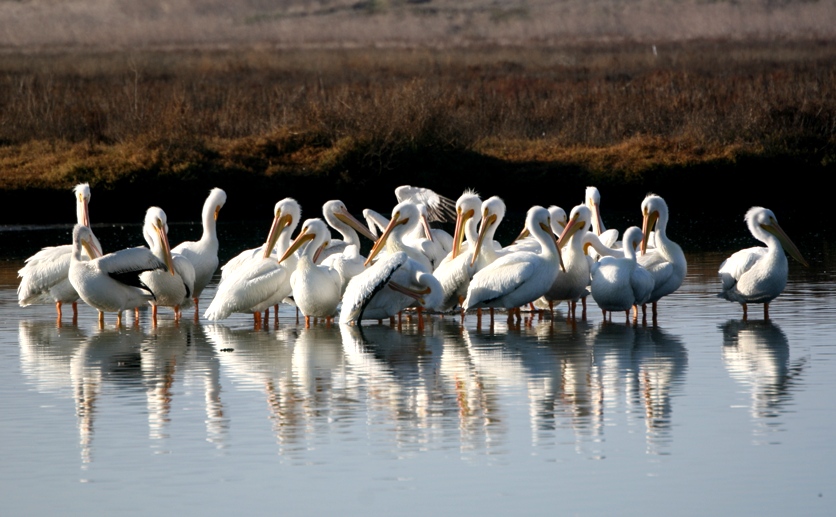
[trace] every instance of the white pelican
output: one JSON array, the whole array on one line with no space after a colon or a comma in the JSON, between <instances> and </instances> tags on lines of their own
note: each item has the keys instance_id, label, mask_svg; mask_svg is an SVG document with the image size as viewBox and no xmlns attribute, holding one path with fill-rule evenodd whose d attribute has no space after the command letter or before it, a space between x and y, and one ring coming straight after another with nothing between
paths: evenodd
<instances>
[{"instance_id":1,"label":"white pelican","mask_svg":"<svg viewBox=\"0 0 836 517\"><path fill-rule=\"evenodd\" d=\"M328 266L314 264L314 257L321 248L326 245L330 237L330 233L325 223L319 219L309 219L304 223L300 232L294 241L287 249L279 260L279 264L301 247L305 246L298 259L295 269L291 274L290 279L294 302L304 316L306 328L310 328L310 318L326 318L329 322L336 312L342 293L342 280L338 271Z\"/></svg>"},{"instance_id":2,"label":"white pelican","mask_svg":"<svg viewBox=\"0 0 836 517\"><path fill-rule=\"evenodd\" d=\"M769 303L781 293L786 285L788 273L788 264L784 250L807 268L808 264L794 244L780 227L774 214L771 210L760 207L751 207L745 216L745 221L752 235L761 242L765 243L768 247L754 247L738 251L726 259L720 266L719 273L722 283L722 291L718 296L727 300L740 303L743 308L743 320L747 319L747 303L764 303L764 320L769 320L768 309Z\"/></svg>"},{"instance_id":3,"label":"white pelican","mask_svg":"<svg viewBox=\"0 0 836 517\"><path fill-rule=\"evenodd\" d=\"M432 272L432 264L430 259L422 250L409 245L404 240L420 223L420 212L418 206L409 200L397 204L393 209L389 223L369 253L365 263L367 265L371 263L384 248L388 254L403 251L420 265L421 269L427 272Z\"/></svg>"},{"instance_id":4,"label":"white pelican","mask_svg":"<svg viewBox=\"0 0 836 517\"><path fill-rule=\"evenodd\" d=\"M298 223L299 205L293 200L288 198L276 204L276 215L266 244L262 246L260 258L242 260L240 265L224 275L219 283L217 291L209 307L204 314L207 319L214 320L225 319L233 313L252 313L257 326L261 324L261 312L281 302L291 294L290 274L295 268L296 255L292 255L282 264L278 264L278 258L272 252L278 241L282 254L288 248L290 239L290 234Z\"/></svg>"},{"instance_id":5,"label":"white pelican","mask_svg":"<svg viewBox=\"0 0 836 517\"><path fill-rule=\"evenodd\" d=\"M591 186L586 188L585 195L585 204L589 209L591 213L591 223L594 234L597 235L603 244L608 247L613 247L618 239L619 231L612 229L606 229L603 223L600 212L600 193L596 187Z\"/></svg>"},{"instance_id":6,"label":"white pelican","mask_svg":"<svg viewBox=\"0 0 836 517\"><path fill-rule=\"evenodd\" d=\"M498 259L475 274L472 279L463 306L465 310L478 307L514 308L530 303L542 296L549 289L562 266L562 259L551 230L549 212L544 208L537 205L529 209L526 220L526 229L540 244L540 253L523 251L508 254Z\"/></svg>"},{"instance_id":7,"label":"white pelican","mask_svg":"<svg viewBox=\"0 0 836 517\"><path fill-rule=\"evenodd\" d=\"M483 203L475 193L467 191L456 201L457 216L451 251L432 272L442 286L443 295L439 310L445 311L453 309L466 295L468 286L471 278L476 271L473 258L477 240L477 226L482 218L481 208ZM462 245L465 236L469 244L467 248Z\"/></svg>"},{"instance_id":8,"label":"white pelican","mask_svg":"<svg viewBox=\"0 0 836 517\"><path fill-rule=\"evenodd\" d=\"M641 254L638 258L638 263L650 272L654 279L654 290L646 303L652 303L652 314L654 322L657 317L657 303L662 297L672 293L678 289L683 281L687 272L687 262L684 254L679 246L667 237L666 231L669 215L668 207L662 197L650 193L643 201L641 206L643 217ZM655 229L655 248L651 251L646 251L650 232ZM643 304L643 311L647 305Z\"/></svg>"},{"instance_id":9,"label":"white pelican","mask_svg":"<svg viewBox=\"0 0 836 517\"><path fill-rule=\"evenodd\" d=\"M301 207L293 198L285 198L274 205L274 215L266 243L256 248L245 250L229 260L221 267L221 281L242 265L251 260L259 261L266 256L271 256L277 259L281 256L290 244L292 234L301 219ZM288 231L281 231L285 227ZM265 250L265 246L271 249Z\"/></svg>"},{"instance_id":10,"label":"white pelican","mask_svg":"<svg viewBox=\"0 0 836 517\"><path fill-rule=\"evenodd\" d=\"M640 245L642 238L641 230L634 226L626 230L623 237L623 249L625 257L621 258L607 256L603 257L591 266L591 293L593 298L604 313L605 318L607 311L626 311L629 319L629 308L634 307L634 322L638 316L638 306L646 302L652 293L654 283L653 278L648 271L637 264L636 257L636 247Z\"/></svg>"},{"instance_id":11,"label":"white pelican","mask_svg":"<svg viewBox=\"0 0 836 517\"><path fill-rule=\"evenodd\" d=\"M362 273L351 279L343 295L340 319L340 324L353 324L365 319L380 319L393 316L406 308L417 304L422 308L434 309L441 301L441 286L436 278L403 251L396 251L381 258ZM419 326L421 321L419 312Z\"/></svg>"},{"instance_id":12,"label":"white pelican","mask_svg":"<svg viewBox=\"0 0 836 517\"><path fill-rule=\"evenodd\" d=\"M180 319L180 307L191 301L196 275L195 269L191 261L182 255L174 253L170 250L167 234L168 230L166 213L159 207L150 207L146 213L143 229L143 234L153 254L160 260L166 264L168 271L150 271L140 274L140 281L154 293L154 299L150 301L152 308L152 320L155 326L157 322L157 306L174 307L175 322Z\"/></svg>"},{"instance_id":13,"label":"white pelican","mask_svg":"<svg viewBox=\"0 0 836 517\"><path fill-rule=\"evenodd\" d=\"M18 289L18 303L23 307L35 304L55 303L58 320L62 318L62 304L71 302L73 311L73 319L77 319L77 306L78 294L69 281L68 277L73 248L71 243L63 246L46 247L25 261L25 266L18 271L18 275L21 280ZM91 192L88 183L77 184L73 190L76 200L77 224L89 228L89 203ZM91 233L90 251L95 253L92 257L87 255L87 251L82 252L82 260L99 257L103 254L99 240Z\"/></svg>"},{"instance_id":14,"label":"white pelican","mask_svg":"<svg viewBox=\"0 0 836 517\"><path fill-rule=\"evenodd\" d=\"M330 200L323 205L323 214L325 221L341 235L342 239L332 239L321 252L319 258L320 263L328 259L329 256L342 253L350 246L355 246L359 254L361 244L358 232L370 240L374 243L378 239L368 228L351 215L344 203L339 200Z\"/></svg>"},{"instance_id":15,"label":"white pelican","mask_svg":"<svg viewBox=\"0 0 836 517\"><path fill-rule=\"evenodd\" d=\"M140 276L143 272L157 270L166 270L166 264L158 259L148 248L140 247L125 249L87 261L83 259L83 249L87 250L88 255L95 254L92 250L92 232L86 226L76 225L73 232L73 251L69 274L70 281L83 301L99 311L99 326L104 324L104 312L117 312L117 326L121 324L121 318L123 310L136 308L155 297L148 287L143 285Z\"/></svg>"},{"instance_id":16,"label":"white pelican","mask_svg":"<svg viewBox=\"0 0 836 517\"><path fill-rule=\"evenodd\" d=\"M404 244L421 251L428 259L432 270L437 268L453 248L453 237L444 230L430 227L429 223L431 218L426 204L412 202L418 207L420 224L414 225L411 232L405 233L402 240ZM372 209L366 209L362 212L374 236L379 231L383 231L388 225L390 220Z\"/></svg>"},{"instance_id":17,"label":"white pelican","mask_svg":"<svg viewBox=\"0 0 836 517\"><path fill-rule=\"evenodd\" d=\"M194 287L191 294L195 308L196 317L198 313L199 296L208 284L218 267L218 255L219 243L217 235L216 223L219 212L226 202L227 197L225 192L219 188L213 188L204 203L202 210L202 222L203 232L199 241L185 241L172 248L172 252L181 255L191 262L195 272Z\"/></svg>"}]
</instances>

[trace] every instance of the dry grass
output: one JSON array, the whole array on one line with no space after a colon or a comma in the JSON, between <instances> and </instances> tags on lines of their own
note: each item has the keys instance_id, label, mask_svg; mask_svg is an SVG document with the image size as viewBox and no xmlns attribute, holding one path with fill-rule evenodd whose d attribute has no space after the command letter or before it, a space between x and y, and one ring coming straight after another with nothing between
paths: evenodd
<instances>
[{"instance_id":1,"label":"dry grass","mask_svg":"<svg viewBox=\"0 0 836 517\"><path fill-rule=\"evenodd\" d=\"M361 195L366 187L379 183L386 187L406 182L401 172L418 182L443 182L453 196L459 188L514 172L538 177L560 171L581 185L588 180L638 185L665 172L721 170L728 174L757 159L830 170L836 156L836 48L829 42L756 42L694 41L651 47L644 44L593 44L560 46L381 49L209 50L8 54L0 63L0 188L10 191L32 188L64 189L81 180L103 187L140 186L156 181L182 181L202 187L248 179L297 188L315 181L319 187Z\"/></svg>"}]
</instances>

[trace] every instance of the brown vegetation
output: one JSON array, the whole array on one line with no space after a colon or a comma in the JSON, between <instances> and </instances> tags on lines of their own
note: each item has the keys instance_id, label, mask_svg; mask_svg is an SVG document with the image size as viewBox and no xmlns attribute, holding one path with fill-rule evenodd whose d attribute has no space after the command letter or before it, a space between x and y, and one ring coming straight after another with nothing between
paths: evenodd
<instances>
[{"instance_id":1,"label":"brown vegetation","mask_svg":"<svg viewBox=\"0 0 836 517\"><path fill-rule=\"evenodd\" d=\"M77 181L90 181L95 187L116 189L128 185L140 190L161 184L193 187L199 199L211 185L240 190L263 186L256 201L271 204L280 196L291 195L321 203L330 195L372 197L371 185L388 190L401 183L430 184L453 196L467 186L478 186L488 195L498 190L521 203L532 180L559 181L568 188L592 181L642 191L692 180L711 182L721 178L733 187L730 172L738 173L741 183L765 163L804 168L813 172L832 171L836 148L836 48L828 42L735 42L693 41L652 47L646 44L597 44L525 47L490 46L446 49L260 49L8 54L0 63L0 190L19 193L28 189L68 189ZM553 203L544 193L535 202Z\"/></svg>"}]
</instances>

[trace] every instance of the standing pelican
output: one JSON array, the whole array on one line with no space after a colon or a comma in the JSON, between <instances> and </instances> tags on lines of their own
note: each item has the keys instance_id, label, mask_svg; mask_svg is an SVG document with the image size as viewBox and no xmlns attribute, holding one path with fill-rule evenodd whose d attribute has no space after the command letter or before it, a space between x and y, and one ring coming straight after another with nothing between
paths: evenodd
<instances>
[{"instance_id":1,"label":"standing pelican","mask_svg":"<svg viewBox=\"0 0 836 517\"><path fill-rule=\"evenodd\" d=\"M610 247L614 246L618 238L618 231L613 229L606 229L601 218L600 207L600 193L596 187L591 186L586 188L585 195L585 204L591 213L591 220L592 230L605 246Z\"/></svg>"},{"instance_id":2,"label":"standing pelican","mask_svg":"<svg viewBox=\"0 0 836 517\"><path fill-rule=\"evenodd\" d=\"M657 303L659 299L677 290L682 283L687 272L687 262L681 247L668 238L666 231L669 215L668 207L662 197L650 193L644 200L641 205L643 217L641 252L637 262L650 272L654 279L654 288L650 297L643 306L643 312L646 308L646 303L652 303L652 316L655 323L657 316ZM651 251L647 251L648 236L655 227L655 248Z\"/></svg>"},{"instance_id":3,"label":"standing pelican","mask_svg":"<svg viewBox=\"0 0 836 517\"><path fill-rule=\"evenodd\" d=\"M34 304L55 303L58 320L62 318L62 304L71 302L73 311L73 319L77 319L77 302L79 295L71 284L68 277L73 249L73 244L44 248L34 255L26 259L24 267L18 271L18 276L21 280L18 289L18 304L23 307ZM86 183L76 185L73 191L76 199L77 224L85 227L90 228L89 212L90 186ZM86 249L82 253L82 260L100 257L102 253L101 244L90 231L90 252L95 255L88 255Z\"/></svg>"},{"instance_id":4,"label":"standing pelican","mask_svg":"<svg viewBox=\"0 0 836 517\"><path fill-rule=\"evenodd\" d=\"M503 256L475 274L472 279L463 306L465 310L477 307L515 308L529 303L544 295L554 281L562 264L562 259L551 230L549 212L544 208L537 205L529 209L526 220L526 229L540 244L540 253L521 251Z\"/></svg>"},{"instance_id":5,"label":"standing pelican","mask_svg":"<svg viewBox=\"0 0 836 517\"><path fill-rule=\"evenodd\" d=\"M648 271L637 264L636 257L636 247L640 245L642 238L641 230L634 226L625 230L623 242L624 258L605 256L591 266L591 293L593 298L604 313L605 318L607 311L626 311L629 319L629 308L634 307L634 322L638 316L638 306L646 302L653 291L653 278Z\"/></svg>"},{"instance_id":6,"label":"standing pelican","mask_svg":"<svg viewBox=\"0 0 836 517\"><path fill-rule=\"evenodd\" d=\"M159 207L150 207L146 213L143 229L143 234L152 252L158 259L166 264L168 271L149 271L141 274L140 279L155 295L154 299L150 302L152 306L152 324L157 325L157 310L158 306L174 307L175 322L180 320L180 307L191 299L194 288L195 276L195 269L191 261L179 254L173 254L169 246L167 235L168 230L166 213Z\"/></svg>"},{"instance_id":7,"label":"standing pelican","mask_svg":"<svg viewBox=\"0 0 836 517\"><path fill-rule=\"evenodd\" d=\"M217 235L216 223L219 212L226 202L227 197L225 192L219 188L213 188L204 203L202 211L202 222L203 232L199 241L185 241L174 247L171 251L181 255L191 262L194 269L194 287L191 294L195 308L195 317L199 314L199 298L203 290L207 286L218 267L219 262L218 257L219 242Z\"/></svg>"},{"instance_id":8,"label":"standing pelican","mask_svg":"<svg viewBox=\"0 0 836 517\"><path fill-rule=\"evenodd\" d=\"M279 260L280 263L302 246L305 246L290 277L290 283L292 290L294 302L304 316L306 328L310 328L310 318L324 317L330 322L335 313L341 297L342 289L342 279L337 271L328 266L314 264L315 254L328 242L330 235L328 228L321 219L308 219L303 225L299 234L291 245L287 249Z\"/></svg>"},{"instance_id":9,"label":"standing pelican","mask_svg":"<svg viewBox=\"0 0 836 517\"><path fill-rule=\"evenodd\" d=\"M437 267L433 273L442 286L443 295L439 310L446 311L452 309L462 301L466 295L470 280L477 270L474 264L473 254L476 248L477 234L477 226L482 218L481 208L482 203L478 196L474 193L467 191L457 200L456 205L457 216L451 251ZM466 236L468 243L468 247L464 248L463 241Z\"/></svg>"},{"instance_id":10,"label":"standing pelican","mask_svg":"<svg viewBox=\"0 0 836 517\"><path fill-rule=\"evenodd\" d=\"M764 320L769 320L768 310L769 303L781 293L786 285L788 273L788 264L784 250L807 268L808 264L794 244L780 227L774 214L771 210L760 207L752 207L747 212L744 219L752 235L761 242L765 243L768 247L754 247L738 251L726 259L720 266L719 273L722 283L722 291L717 295L727 300L740 303L743 308L743 319L747 320L747 303L764 303Z\"/></svg>"},{"instance_id":11,"label":"standing pelican","mask_svg":"<svg viewBox=\"0 0 836 517\"><path fill-rule=\"evenodd\" d=\"M147 271L166 270L166 264L158 259L148 248L140 247L126 249L105 255L88 261L83 259L83 250L87 250L88 255L93 255L93 234L87 226L76 225L73 231L73 251L69 273L69 280L83 301L99 311L99 323L101 327L104 322L104 312L117 312L117 326L121 325L122 312L127 309L132 309L154 298L154 294L140 279L141 274Z\"/></svg>"},{"instance_id":12,"label":"standing pelican","mask_svg":"<svg viewBox=\"0 0 836 517\"><path fill-rule=\"evenodd\" d=\"M369 264L385 249L387 254L403 251L420 265L421 269L427 272L432 272L432 262L423 251L404 242L404 238L414 230L416 226L420 225L420 211L417 205L409 201L405 201L398 204L393 208L391 220L369 253L365 265Z\"/></svg>"},{"instance_id":13,"label":"standing pelican","mask_svg":"<svg viewBox=\"0 0 836 517\"><path fill-rule=\"evenodd\" d=\"M288 198L276 204L275 217L267 241L260 249L262 254L257 258L247 258L240 261L238 266L223 275L214 298L203 316L213 321L224 319L235 313L252 313L257 326L261 324L261 312L283 301L292 291L289 281L290 273L295 267L295 255L291 255L283 264L279 264L278 257L273 254L273 249L278 247L283 254L289 245L290 235L297 225L300 212L299 205L292 199ZM229 261L225 268L233 261Z\"/></svg>"},{"instance_id":14,"label":"standing pelican","mask_svg":"<svg viewBox=\"0 0 836 517\"><path fill-rule=\"evenodd\" d=\"M584 205L577 205L570 213L569 220L559 238L559 248L565 248L563 259L566 267L565 272L558 275L543 297L551 310L553 306L553 302L567 300L571 305L571 317L575 317L576 301L582 297L590 281L589 262L585 254L584 243L592 212Z\"/></svg>"}]
</instances>

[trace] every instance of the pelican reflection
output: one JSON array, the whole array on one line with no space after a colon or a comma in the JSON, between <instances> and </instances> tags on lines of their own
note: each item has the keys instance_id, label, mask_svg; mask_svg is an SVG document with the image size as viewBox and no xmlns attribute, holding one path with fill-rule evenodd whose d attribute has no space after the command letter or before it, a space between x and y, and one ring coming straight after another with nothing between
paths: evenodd
<instances>
[{"instance_id":1,"label":"pelican reflection","mask_svg":"<svg viewBox=\"0 0 836 517\"><path fill-rule=\"evenodd\" d=\"M751 390L751 400L750 413L757 423L756 435L778 430L783 423L779 417L786 411L785 407L791 404L793 388L806 365L806 357L791 364L789 343L786 336L779 326L770 320L762 321L749 321L731 320L719 326L723 334L723 360L731 377Z\"/></svg>"}]
</instances>

